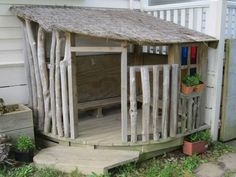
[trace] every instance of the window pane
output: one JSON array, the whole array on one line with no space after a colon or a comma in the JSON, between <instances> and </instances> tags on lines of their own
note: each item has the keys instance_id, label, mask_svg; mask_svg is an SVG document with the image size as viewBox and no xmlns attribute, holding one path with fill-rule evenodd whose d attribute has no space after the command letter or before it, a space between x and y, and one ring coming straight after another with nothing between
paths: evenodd
<instances>
[{"instance_id":1,"label":"window pane","mask_svg":"<svg viewBox=\"0 0 236 177\"><path fill-rule=\"evenodd\" d=\"M182 65L187 65L188 53L188 47L182 47L182 51L181 62Z\"/></svg>"},{"instance_id":2,"label":"window pane","mask_svg":"<svg viewBox=\"0 0 236 177\"><path fill-rule=\"evenodd\" d=\"M191 64L197 64L197 48L198 47L195 46L191 47Z\"/></svg>"},{"instance_id":3,"label":"window pane","mask_svg":"<svg viewBox=\"0 0 236 177\"><path fill-rule=\"evenodd\" d=\"M182 69L181 72L181 76L183 79L185 75L186 76L188 73L188 69Z\"/></svg>"},{"instance_id":4,"label":"window pane","mask_svg":"<svg viewBox=\"0 0 236 177\"><path fill-rule=\"evenodd\" d=\"M190 71L190 75L192 75L196 74L196 68L191 68Z\"/></svg>"}]
</instances>

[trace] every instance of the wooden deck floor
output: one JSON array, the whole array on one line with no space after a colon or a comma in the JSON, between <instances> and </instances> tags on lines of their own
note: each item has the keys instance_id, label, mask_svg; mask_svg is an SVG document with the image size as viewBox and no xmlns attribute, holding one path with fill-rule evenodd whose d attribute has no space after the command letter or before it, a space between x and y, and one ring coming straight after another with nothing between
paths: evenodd
<instances>
[{"instance_id":1,"label":"wooden deck floor","mask_svg":"<svg viewBox=\"0 0 236 177\"><path fill-rule=\"evenodd\" d=\"M83 142L83 144L122 144L121 139L121 116L120 109L116 109L105 113L103 118L96 118L92 116L84 116L79 118L79 136L75 141ZM141 136L142 128L141 109L140 111L139 109L138 124L138 134L140 134ZM130 135L130 120L128 123L128 132ZM152 133L152 120L150 120L150 130ZM159 131L161 127L161 119L158 124L159 126Z\"/></svg>"}]
</instances>

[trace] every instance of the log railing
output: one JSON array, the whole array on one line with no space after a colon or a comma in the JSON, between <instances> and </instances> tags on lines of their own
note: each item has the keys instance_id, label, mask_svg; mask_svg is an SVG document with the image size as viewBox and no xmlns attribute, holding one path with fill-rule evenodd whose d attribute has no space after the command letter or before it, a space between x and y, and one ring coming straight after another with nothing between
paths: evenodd
<instances>
[{"instance_id":1,"label":"log railing","mask_svg":"<svg viewBox=\"0 0 236 177\"><path fill-rule=\"evenodd\" d=\"M152 140L153 141L181 136L195 132L201 129L201 118L200 114L201 104L201 93L194 93L190 95L185 95L179 91L179 65L175 64L170 65L137 66L129 67L130 77L130 134L128 139L131 143L135 143L140 140L144 142ZM141 73L141 86L142 94L138 93L138 80L137 73ZM138 110L137 103L142 102L142 109ZM141 118L141 122L137 120Z\"/></svg>"},{"instance_id":2,"label":"log railing","mask_svg":"<svg viewBox=\"0 0 236 177\"><path fill-rule=\"evenodd\" d=\"M142 141L157 140L161 138L165 139L169 137L175 137L177 133L177 111L179 87L178 82L179 69L178 71L179 66L175 64L171 65L165 65L143 66L134 66L130 67L130 112L131 142L134 143L138 141L138 134L137 130L138 124L138 117L137 103L138 99L136 85L136 73L139 72L141 73L142 92L142 131L141 136ZM153 87L151 94L150 79L150 73L152 73L152 83ZM160 90L160 81L162 81L162 90ZM159 78L162 74L163 79ZM153 127L151 132L150 125ZM161 125L158 125L158 122L161 122ZM160 100L160 96L162 96L162 100ZM161 111L161 117L159 114Z\"/></svg>"}]
</instances>

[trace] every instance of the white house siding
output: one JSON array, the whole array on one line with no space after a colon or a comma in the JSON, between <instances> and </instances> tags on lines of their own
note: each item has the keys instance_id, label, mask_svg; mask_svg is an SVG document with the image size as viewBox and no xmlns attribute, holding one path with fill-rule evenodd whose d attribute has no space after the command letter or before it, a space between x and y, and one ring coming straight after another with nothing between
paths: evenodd
<instances>
[{"instance_id":1,"label":"white house siding","mask_svg":"<svg viewBox=\"0 0 236 177\"><path fill-rule=\"evenodd\" d=\"M19 0L1 0L0 3L0 98L3 98L7 104L21 103L28 104L28 90L24 67L23 45L23 39L20 21L9 11L10 6L15 5L23 5L27 4L40 5L56 5L79 6L99 7L122 8L130 8L130 4L131 4L129 0L118 0L114 1L108 0ZM140 8L140 0L136 0L132 2L133 8Z\"/></svg>"}]
</instances>

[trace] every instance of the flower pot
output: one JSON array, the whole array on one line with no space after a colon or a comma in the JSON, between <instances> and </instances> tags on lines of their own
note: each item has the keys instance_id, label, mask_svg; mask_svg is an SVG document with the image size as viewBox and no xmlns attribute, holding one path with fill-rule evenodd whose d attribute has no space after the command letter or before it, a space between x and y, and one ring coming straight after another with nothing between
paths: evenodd
<instances>
[{"instance_id":1,"label":"flower pot","mask_svg":"<svg viewBox=\"0 0 236 177\"><path fill-rule=\"evenodd\" d=\"M194 87L194 92L195 92L199 93L203 91L205 87L205 83L201 82L200 84Z\"/></svg>"},{"instance_id":2,"label":"flower pot","mask_svg":"<svg viewBox=\"0 0 236 177\"><path fill-rule=\"evenodd\" d=\"M15 160L18 161L28 163L33 162L33 151L25 152L15 151Z\"/></svg>"},{"instance_id":3,"label":"flower pot","mask_svg":"<svg viewBox=\"0 0 236 177\"><path fill-rule=\"evenodd\" d=\"M181 85L181 89L182 93L187 94L185 95L190 95L193 91L194 88L192 87L190 87L182 83Z\"/></svg>"},{"instance_id":4,"label":"flower pot","mask_svg":"<svg viewBox=\"0 0 236 177\"><path fill-rule=\"evenodd\" d=\"M194 154L199 154L205 152L206 152L208 146L207 142L203 141L193 142L184 141L183 148L183 153L187 155L191 155L190 156Z\"/></svg>"}]
</instances>

